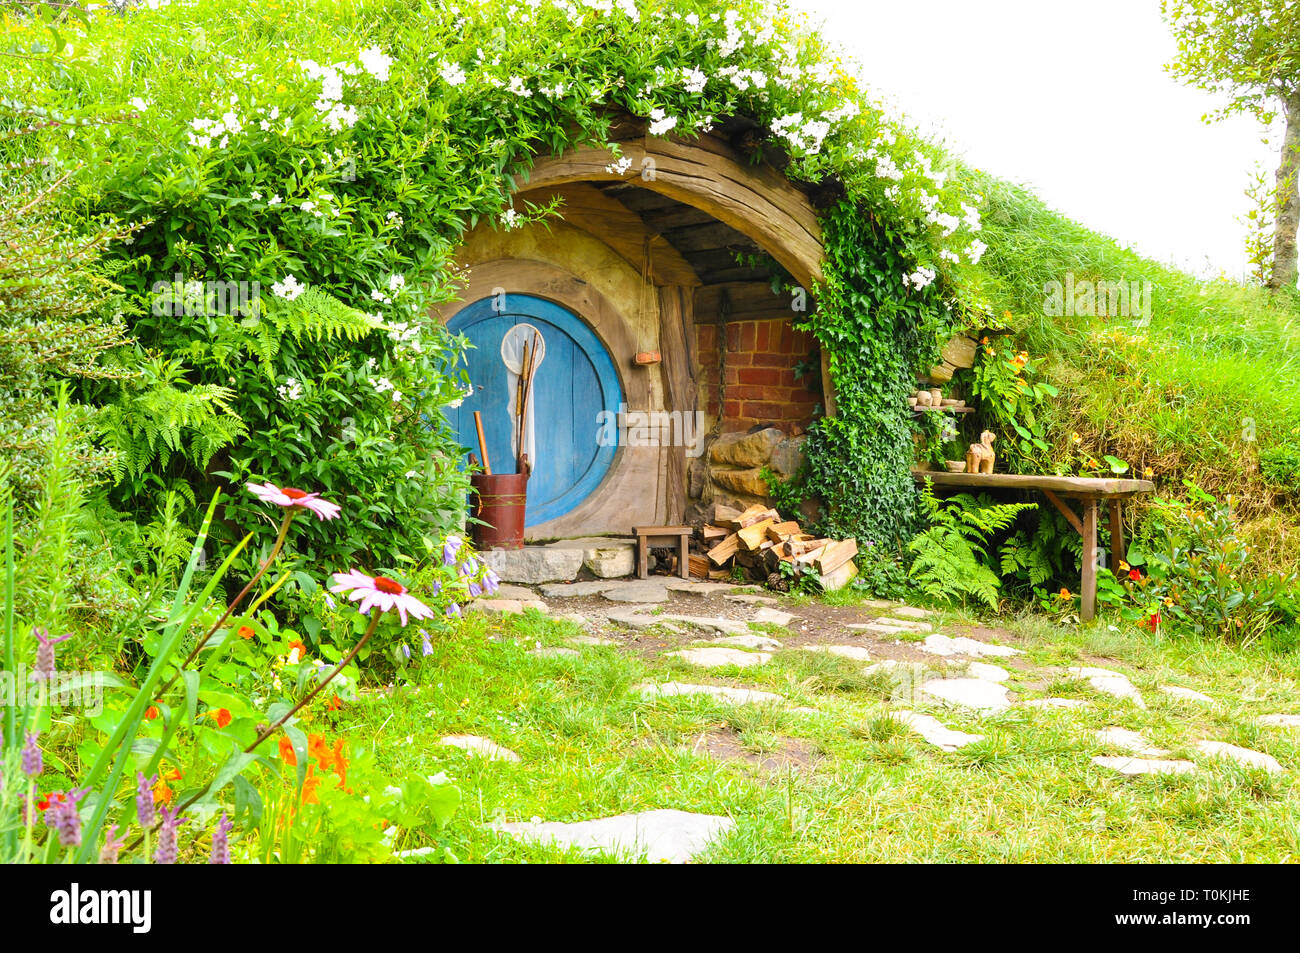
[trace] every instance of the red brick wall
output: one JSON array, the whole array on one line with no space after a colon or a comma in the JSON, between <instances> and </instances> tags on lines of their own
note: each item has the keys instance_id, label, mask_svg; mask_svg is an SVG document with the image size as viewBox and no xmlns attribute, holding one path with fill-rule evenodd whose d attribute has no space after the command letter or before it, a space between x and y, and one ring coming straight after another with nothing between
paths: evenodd
<instances>
[{"instance_id":1,"label":"red brick wall","mask_svg":"<svg viewBox=\"0 0 1300 953\"><path fill-rule=\"evenodd\" d=\"M788 319L729 320L725 326L725 391L720 405L718 388L719 352L719 327L715 324L697 324L697 342L700 367L700 393L707 413L712 416L723 415L723 432L744 431L757 424L771 424L789 431L792 426L807 427L821 397L795 380L794 367L807 359L815 344L811 334L794 330Z\"/></svg>"}]
</instances>

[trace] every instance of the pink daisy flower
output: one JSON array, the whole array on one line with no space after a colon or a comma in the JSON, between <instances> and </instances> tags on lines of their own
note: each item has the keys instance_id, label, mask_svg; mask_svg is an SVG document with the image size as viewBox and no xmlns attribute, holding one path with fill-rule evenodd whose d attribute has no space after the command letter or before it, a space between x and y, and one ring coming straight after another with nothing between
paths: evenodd
<instances>
[{"instance_id":1,"label":"pink daisy flower","mask_svg":"<svg viewBox=\"0 0 1300 953\"><path fill-rule=\"evenodd\" d=\"M341 513L341 507L334 503L321 499L318 493L310 493L291 487L280 488L269 482L260 485L251 483L246 487L262 501L287 508L304 508L315 514L319 519L328 520L335 518Z\"/></svg>"},{"instance_id":2,"label":"pink daisy flower","mask_svg":"<svg viewBox=\"0 0 1300 953\"><path fill-rule=\"evenodd\" d=\"M336 593L347 593L350 601L359 602L358 610L364 614L374 607L382 611L397 609L403 628L407 623L407 616L417 619L433 618L433 612L423 603L409 594L407 589L396 581L384 576L370 576L355 569L347 573L333 573L334 584L329 591Z\"/></svg>"}]
</instances>

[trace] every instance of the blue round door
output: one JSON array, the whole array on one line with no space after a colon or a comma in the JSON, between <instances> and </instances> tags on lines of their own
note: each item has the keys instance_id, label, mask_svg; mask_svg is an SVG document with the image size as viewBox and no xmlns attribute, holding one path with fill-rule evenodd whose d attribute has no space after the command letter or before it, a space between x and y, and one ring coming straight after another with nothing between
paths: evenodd
<instances>
[{"instance_id":1,"label":"blue round door","mask_svg":"<svg viewBox=\"0 0 1300 953\"><path fill-rule=\"evenodd\" d=\"M461 310L448 323L449 330L464 334L472 344L463 359L473 390L458 408L447 408L446 414L463 447L477 453L478 442L473 414L480 411L493 473L516 473L513 432L518 416L518 364L512 368L506 360L517 354L504 339L533 341L540 334L542 358L533 375L529 398L532 405L534 455L530 459L533 469L528 485L525 526L546 522L570 512L598 486L613 462L616 446L600 446L601 411L617 413L622 397L614 362L592 330L568 309L542 298L518 293L480 299Z\"/></svg>"}]
</instances>

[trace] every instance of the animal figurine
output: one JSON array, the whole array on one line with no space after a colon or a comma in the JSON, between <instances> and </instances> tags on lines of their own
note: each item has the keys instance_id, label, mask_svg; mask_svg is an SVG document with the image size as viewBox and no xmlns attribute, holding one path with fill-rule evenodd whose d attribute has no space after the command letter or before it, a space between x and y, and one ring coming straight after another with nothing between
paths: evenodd
<instances>
[{"instance_id":1,"label":"animal figurine","mask_svg":"<svg viewBox=\"0 0 1300 953\"><path fill-rule=\"evenodd\" d=\"M995 434L989 431L983 431L979 443L971 444L966 456L966 473L993 473L996 456L992 448L992 443L997 439Z\"/></svg>"}]
</instances>

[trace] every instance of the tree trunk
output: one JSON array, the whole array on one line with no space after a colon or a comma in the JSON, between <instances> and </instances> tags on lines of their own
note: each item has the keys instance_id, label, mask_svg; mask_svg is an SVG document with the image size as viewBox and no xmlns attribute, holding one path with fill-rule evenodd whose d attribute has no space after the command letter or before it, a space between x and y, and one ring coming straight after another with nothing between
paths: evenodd
<instances>
[{"instance_id":1,"label":"tree trunk","mask_svg":"<svg viewBox=\"0 0 1300 953\"><path fill-rule=\"evenodd\" d=\"M1278 209L1275 221L1274 238L1274 254L1269 286L1274 289L1295 289L1297 285L1297 231L1300 226L1300 133L1300 91L1295 91L1286 99L1286 116L1287 122L1276 179Z\"/></svg>"}]
</instances>

